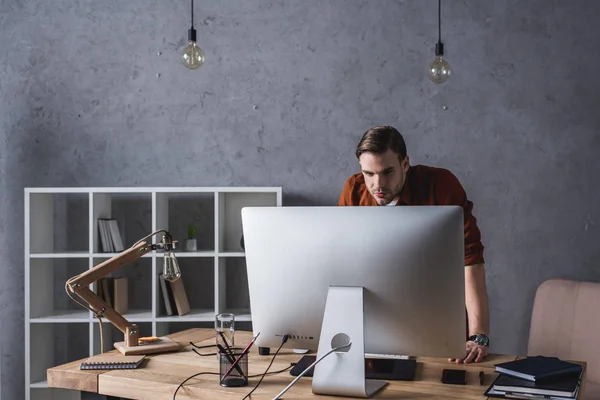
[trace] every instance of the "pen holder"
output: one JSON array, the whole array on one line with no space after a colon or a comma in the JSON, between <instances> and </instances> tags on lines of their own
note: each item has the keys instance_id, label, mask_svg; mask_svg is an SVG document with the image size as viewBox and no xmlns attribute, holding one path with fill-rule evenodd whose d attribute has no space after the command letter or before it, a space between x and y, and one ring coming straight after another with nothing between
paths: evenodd
<instances>
[{"instance_id":1,"label":"pen holder","mask_svg":"<svg viewBox=\"0 0 600 400\"><path fill-rule=\"evenodd\" d=\"M223 313L216 315L215 322L216 344L222 346L229 351L235 344L235 315L231 313Z\"/></svg>"},{"instance_id":2,"label":"pen holder","mask_svg":"<svg viewBox=\"0 0 600 400\"><path fill-rule=\"evenodd\" d=\"M225 354L223 353L219 353L219 371L220 385L226 387L240 387L248 385L248 353L243 354L241 350L235 348L233 354L229 353ZM232 369L234 363L241 355L241 357Z\"/></svg>"}]
</instances>

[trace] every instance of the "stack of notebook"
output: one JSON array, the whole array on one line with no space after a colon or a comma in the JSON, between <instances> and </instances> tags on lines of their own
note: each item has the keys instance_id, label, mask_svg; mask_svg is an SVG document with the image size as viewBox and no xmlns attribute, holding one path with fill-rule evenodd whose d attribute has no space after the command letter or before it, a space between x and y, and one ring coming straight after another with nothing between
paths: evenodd
<instances>
[{"instance_id":1,"label":"stack of notebook","mask_svg":"<svg viewBox=\"0 0 600 400\"><path fill-rule=\"evenodd\" d=\"M581 365L561 360L555 357L534 356L514 361L496 364L496 371L500 374L484 394L491 397L520 399L527 398L536 398L564 400L577 398L583 371Z\"/></svg>"}]
</instances>

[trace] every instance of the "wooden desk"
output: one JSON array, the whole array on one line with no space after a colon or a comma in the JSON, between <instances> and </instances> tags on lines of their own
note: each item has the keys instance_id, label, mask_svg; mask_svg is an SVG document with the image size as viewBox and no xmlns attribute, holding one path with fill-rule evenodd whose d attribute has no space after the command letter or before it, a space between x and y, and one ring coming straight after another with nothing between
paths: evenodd
<instances>
[{"instance_id":1,"label":"wooden desk","mask_svg":"<svg viewBox=\"0 0 600 400\"><path fill-rule=\"evenodd\" d=\"M216 356L199 356L191 350L190 340L197 345L214 343L214 330L196 328L169 335L170 338L186 347L177 352L160 354L148 356L140 368L132 370L94 371L83 371L78 368L82 360L47 369L47 377L49 387L70 389L93 392L105 395L135 399L158 399L171 400L174 392L180 383L188 377L202 371L218 372L218 364ZM464 365L451 364L445 359L419 357L415 381L390 381L388 385L372 398L391 399L471 399L482 400L484 392L497 375L494 371L494 364L515 359L519 357L504 355L490 355L483 363ZM189 381L178 391L176 400L193 399L208 399L241 400L254 386L260 378L251 378L248 386L240 388L224 388L219 385L217 375L202 375ZM286 387L294 378L287 371L278 375L267 376L250 399L270 399ZM312 395L312 378L302 378L283 396L287 399L319 398L333 400L341 397ZM448 385L440 383L442 368L457 368L467 370L467 385ZM272 357L259 355L255 346L249 358L249 375L263 374ZM272 365L270 371L282 370L303 356L283 348ZM236 344L245 344L251 339L251 333L239 331L236 334ZM478 372L485 371L484 386L479 385ZM582 398L585 382L585 378L578 397ZM201 351L213 351L209 348ZM117 354L116 350L109 353Z\"/></svg>"}]
</instances>

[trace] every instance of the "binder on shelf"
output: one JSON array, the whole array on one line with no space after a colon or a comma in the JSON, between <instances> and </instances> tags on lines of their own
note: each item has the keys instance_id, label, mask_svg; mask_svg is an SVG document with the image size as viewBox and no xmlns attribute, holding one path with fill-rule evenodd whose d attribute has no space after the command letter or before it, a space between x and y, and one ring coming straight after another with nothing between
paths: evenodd
<instances>
[{"instance_id":1,"label":"binder on shelf","mask_svg":"<svg viewBox=\"0 0 600 400\"><path fill-rule=\"evenodd\" d=\"M186 292L184 286L182 277L173 282L169 282L172 292L178 315L181 316L188 314L191 310L190 309L189 303Z\"/></svg>"},{"instance_id":2,"label":"binder on shelf","mask_svg":"<svg viewBox=\"0 0 600 400\"><path fill-rule=\"evenodd\" d=\"M161 290L163 300L165 307L165 311L166 315L170 316L174 315L174 310L176 306L175 305L171 289L171 287L165 279L161 272L159 275L159 283Z\"/></svg>"},{"instance_id":3,"label":"binder on shelf","mask_svg":"<svg viewBox=\"0 0 600 400\"><path fill-rule=\"evenodd\" d=\"M98 280L96 284L96 293L102 300L121 314L125 314L129 311L128 302L128 277L123 277L119 278L103 277Z\"/></svg>"},{"instance_id":4,"label":"binder on shelf","mask_svg":"<svg viewBox=\"0 0 600 400\"><path fill-rule=\"evenodd\" d=\"M98 221L98 226L100 237L102 252L120 252L124 250L124 246L123 242L118 225L117 221L113 219L99 218Z\"/></svg>"}]
</instances>

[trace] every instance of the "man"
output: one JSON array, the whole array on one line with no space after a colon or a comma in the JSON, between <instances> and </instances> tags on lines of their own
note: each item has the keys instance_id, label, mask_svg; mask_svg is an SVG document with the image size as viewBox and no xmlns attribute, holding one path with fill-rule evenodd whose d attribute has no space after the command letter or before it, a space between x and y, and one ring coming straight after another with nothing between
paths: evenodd
<instances>
[{"instance_id":1,"label":"man","mask_svg":"<svg viewBox=\"0 0 600 400\"><path fill-rule=\"evenodd\" d=\"M475 218L472 213L473 203L467 199L465 191L456 177L448 170L420 165L410 166L403 137L396 129L390 126L377 126L365 132L357 147L356 154L362 171L352 176L347 180L337 205L343 206L450 205L460 205L464 211L465 265L465 294L468 336L465 357L461 359L449 359L457 363L481 362L488 353L489 341L489 313L481 235Z\"/></svg>"}]
</instances>

